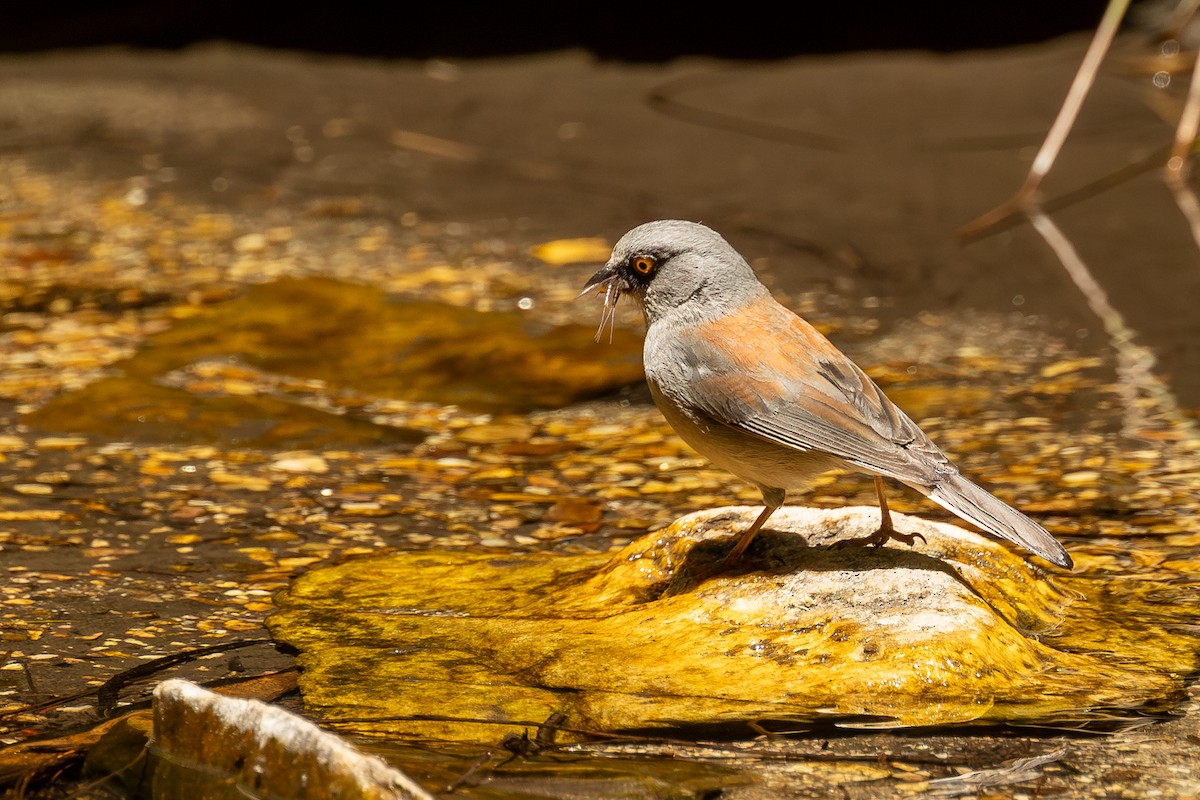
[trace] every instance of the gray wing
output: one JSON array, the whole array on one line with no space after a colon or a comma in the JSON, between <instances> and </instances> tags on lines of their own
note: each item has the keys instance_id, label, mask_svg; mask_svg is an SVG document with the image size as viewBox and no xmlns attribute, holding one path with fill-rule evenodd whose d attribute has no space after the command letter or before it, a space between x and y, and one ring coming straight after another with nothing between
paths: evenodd
<instances>
[{"instance_id":1,"label":"gray wing","mask_svg":"<svg viewBox=\"0 0 1200 800\"><path fill-rule=\"evenodd\" d=\"M648 362L648 375L655 379L659 390L696 416L794 449L821 452L846 460L866 471L929 487L959 471L906 414L898 408L868 376L810 326L793 316L798 325L782 341L775 330L769 349L742 338L734 350L727 346L729 340L699 333L685 333L670 342L646 343L658 351ZM664 382L650 367L651 360L659 372L677 372Z\"/></svg>"},{"instance_id":2,"label":"gray wing","mask_svg":"<svg viewBox=\"0 0 1200 800\"><path fill-rule=\"evenodd\" d=\"M781 313L738 318L737 325L696 326L670 339L651 329L646 342L647 375L668 398L700 423L722 425L782 446L833 455L868 472L890 477L923 491L928 497L957 515L1060 566L1069 568L1073 561L1063 548L1043 527L959 475L958 470L905 413L895 406L872 380L814 329L781 308Z\"/></svg>"}]
</instances>

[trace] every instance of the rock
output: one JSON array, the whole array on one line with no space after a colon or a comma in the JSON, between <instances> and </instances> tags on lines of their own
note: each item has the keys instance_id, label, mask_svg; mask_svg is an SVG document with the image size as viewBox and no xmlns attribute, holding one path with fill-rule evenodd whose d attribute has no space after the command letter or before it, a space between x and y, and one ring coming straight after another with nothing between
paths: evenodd
<instances>
[{"instance_id":1,"label":"rock","mask_svg":"<svg viewBox=\"0 0 1200 800\"><path fill-rule=\"evenodd\" d=\"M274 470L288 473L303 474L326 474L329 470L329 463L322 457L315 454L299 452L278 454L270 466Z\"/></svg>"},{"instance_id":2,"label":"rock","mask_svg":"<svg viewBox=\"0 0 1200 800\"><path fill-rule=\"evenodd\" d=\"M22 418L31 428L45 430L69 430L91 436L101 441L123 441L180 445L218 443L224 446L251 448L320 448L412 445L425 437L421 431L383 425L345 415L337 415L272 396L238 396L230 394L199 395L179 388L159 385L153 376L109 376L57 397Z\"/></svg>"},{"instance_id":3,"label":"rock","mask_svg":"<svg viewBox=\"0 0 1200 800\"><path fill-rule=\"evenodd\" d=\"M155 688L152 750L157 756L153 795L158 800L185 798L302 797L315 800L352 797L367 800L432 800L432 796L406 775L376 757L366 755L342 739L285 710L258 701L223 696L182 680L167 680Z\"/></svg>"},{"instance_id":4,"label":"rock","mask_svg":"<svg viewBox=\"0 0 1200 800\"><path fill-rule=\"evenodd\" d=\"M735 570L703 578L761 509L740 506L691 514L611 555L493 555L459 552L425 552L359 560L306 574L277 600L281 611L268 622L276 638L298 647L304 672L301 686L310 711L328 718L381 718L361 729L490 741L498 735L495 725L404 721L419 714L529 723L562 711L571 727L609 731L701 725L824 720L855 726L917 726L967 722L1084 723L1168 708L1196 663L1197 637L1154 624L1159 585L1117 598L1100 582L1046 571L999 542L951 525L895 514L898 528L927 538L916 546L826 548L837 540L870 534L878 525L878 509L780 509ZM1177 591L1171 602L1200 602Z\"/></svg>"},{"instance_id":5,"label":"rock","mask_svg":"<svg viewBox=\"0 0 1200 800\"><path fill-rule=\"evenodd\" d=\"M393 400L454 405L478 412L522 412L566 406L641 381L641 339L626 330L616 331L613 343L598 347L592 326L540 324L517 312L489 312L434 302L394 302L380 289L330 279L288 278L248 288L243 295L185 320L149 338L133 357L111 365L115 373L61 394L22 418L26 424L43 431L70 431L109 440L183 443L225 441L244 447L309 449L411 443L425 438L420 433L325 411L296 399L315 398L334 404L343 394L370 400Z\"/></svg>"}]
</instances>

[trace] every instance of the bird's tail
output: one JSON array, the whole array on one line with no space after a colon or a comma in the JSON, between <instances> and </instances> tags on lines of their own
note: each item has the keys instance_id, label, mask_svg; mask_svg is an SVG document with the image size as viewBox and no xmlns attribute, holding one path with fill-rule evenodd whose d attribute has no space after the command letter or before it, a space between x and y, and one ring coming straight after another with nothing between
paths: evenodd
<instances>
[{"instance_id":1,"label":"bird's tail","mask_svg":"<svg viewBox=\"0 0 1200 800\"><path fill-rule=\"evenodd\" d=\"M953 513L985 530L1057 565L1068 569L1073 566L1073 561L1058 541L1044 528L1026 516L960 475L956 474L934 486L927 494L929 498Z\"/></svg>"}]
</instances>

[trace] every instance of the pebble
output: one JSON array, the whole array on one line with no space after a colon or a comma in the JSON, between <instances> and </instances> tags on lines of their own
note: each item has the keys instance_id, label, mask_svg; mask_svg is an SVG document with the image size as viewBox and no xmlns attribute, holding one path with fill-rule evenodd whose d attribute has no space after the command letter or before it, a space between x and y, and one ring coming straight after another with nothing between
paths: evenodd
<instances>
[{"instance_id":1,"label":"pebble","mask_svg":"<svg viewBox=\"0 0 1200 800\"><path fill-rule=\"evenodd\" d=\"M319 455L283 455L272 462L271 468L283 472L301 474L307 473L316 474L323 474L329 472L329 463Z\"/></svg>"}]
</instances>

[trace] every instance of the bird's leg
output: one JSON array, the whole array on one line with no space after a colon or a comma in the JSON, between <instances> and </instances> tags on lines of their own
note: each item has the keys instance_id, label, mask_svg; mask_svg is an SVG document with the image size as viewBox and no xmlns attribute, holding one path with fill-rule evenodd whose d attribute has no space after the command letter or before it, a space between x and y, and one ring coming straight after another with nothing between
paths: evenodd
<instances>
[{"instance_id":1,"label":"bird's leg","mask_svg":"<svg viewBox=\"0 0 1200 800\"><path fill-rule=\"evenodd\" d=\"M885 488L881 476L874 476L874 483L880 505L881 517L881 521L880 526L876 533L886 535L887 538L897 533L892 523L890 512L886 499ZM912 543L910 539L908 544Z\"/></svg>"},{"instance_id":2,"label":"bird's leg","mask_svg":"<svg viewBox=\"0 0 1200 800\"><path fill-rule=\"evenodd\" d=\"M874 480L880 507L881 517L880 527L874 532L866 536L837 541L833 546L837 548L860 545L881 546L891 540L896 540L911 546L918 539L925 543L925 537L919 533L901 533L894 528L887 503L882 476L874 476Z\"/></svg>"},{"instance_id":3,"label":"bird's leg","mask_svg":"<svg viewBox=\"0 0 1200 800\"><path fill-rule=\"evenodd\" d=\"M731 550L722 561L722 567L736 563L769 517L777 508L768 505L747 530L743 532Z\"/></svg>"},{"instance_id":4,"label":"bird's leg","mask_svg":"<svg viewBox=\"0 0 1200 800\"><path fill-rule=\"evenodd\" d=\"M765 508L747 530L742 533L732 549L720 563L719 570L736 563L771 515L782 505L785 498L785 491L780 489L762 489Z\"/></svg>"}]
</instances>

